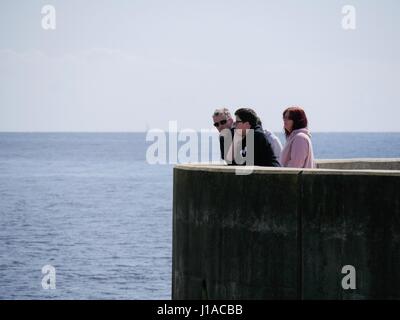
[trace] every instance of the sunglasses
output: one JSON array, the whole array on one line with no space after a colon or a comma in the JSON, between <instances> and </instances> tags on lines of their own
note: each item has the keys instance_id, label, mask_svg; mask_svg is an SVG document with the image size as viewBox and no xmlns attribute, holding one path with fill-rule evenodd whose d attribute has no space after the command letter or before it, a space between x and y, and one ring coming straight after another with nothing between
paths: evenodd
<instances>
[{"instance_id":1,"label":"sunglasses","mask_svg":"<svg viewBox=\"0 0 400 320\"><path fill-rule=\"evenodd\" d=\"M215 121L214 126L218 128L220 124L221 125L225 125L227 122L227 120L221 120L220 122L216 122Z\"/></svg>"}]
</instances>

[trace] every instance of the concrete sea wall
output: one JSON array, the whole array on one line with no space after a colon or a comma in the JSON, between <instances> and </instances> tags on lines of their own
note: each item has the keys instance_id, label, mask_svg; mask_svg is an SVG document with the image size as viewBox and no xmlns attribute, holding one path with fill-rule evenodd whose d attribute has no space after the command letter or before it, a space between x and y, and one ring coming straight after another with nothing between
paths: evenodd
<instances>
[{"instance_id":1,"label":"concrete sea wall","mask_svg":"<svg viewBox=\"0 0 400 320\"><path fill-rule=\"evenodd\" d=\"M377 161L369 159L363 160L318 161L319 168L335 167L337 169L293 169L256 167L251 175L237 175L233 166L178 165L174 169L172 299L400 299L400 160ZM356 289L343 289L342 280L346 275L342 273L342 268L348 264L355 268ZM392 170L359 170L372 167Z\"/></svg>"}]
</instances>

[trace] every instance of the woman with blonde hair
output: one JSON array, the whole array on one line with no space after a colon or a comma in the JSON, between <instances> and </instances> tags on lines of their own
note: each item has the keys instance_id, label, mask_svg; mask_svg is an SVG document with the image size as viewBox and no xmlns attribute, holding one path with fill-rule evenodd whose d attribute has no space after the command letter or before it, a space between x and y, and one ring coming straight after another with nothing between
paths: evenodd
<instances>
[{"instance_id":1,"label":"woman with blonde hair","mask_svg":"<svg viewBox=\"0 0 400 320\"><path fill-rule=\"evenodd\" d=\"M302 168L315 168L314 159L313 148L311 140L311 135L308 129L308 121L305 113L303 109L299 107L289 107L283 113L284 128L286 139L286 143L282 151L280 158L280 162L283 167Z\"/></svg>"}]
</instances>

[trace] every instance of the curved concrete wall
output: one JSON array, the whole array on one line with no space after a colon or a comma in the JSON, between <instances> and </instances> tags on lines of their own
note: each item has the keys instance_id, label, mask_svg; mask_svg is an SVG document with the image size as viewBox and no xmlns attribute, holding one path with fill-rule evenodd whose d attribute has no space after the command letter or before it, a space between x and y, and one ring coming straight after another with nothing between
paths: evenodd
<instances>
[{"instance_id":1,"label":"curved concrete wall","mask_svg":"<svg viewBox=\"0 0 400 320\"><path fill-rule=\"evenodd\" d=\"M257 168L251 175L236 175L234 168L225 166L179 165L174 168L172 299L347 299L400 298L400 171L344 170L328 170L324 169L306 170L275 168ZM341 283L344 276L341 272L344 265L353 265L356 270L356 290L343 290Z\"/></svg>"}]
</instances>

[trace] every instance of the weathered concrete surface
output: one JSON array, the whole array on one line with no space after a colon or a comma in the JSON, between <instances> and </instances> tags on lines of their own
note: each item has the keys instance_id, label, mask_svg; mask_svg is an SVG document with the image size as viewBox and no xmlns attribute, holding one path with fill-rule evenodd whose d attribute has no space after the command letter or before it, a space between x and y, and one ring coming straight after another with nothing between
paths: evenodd
<instances>
[{"instance_id":1,"label":"weathered concrete surface","mask_svg":"<svg viewBox=\"0 0 400 320\"><path fill-rule=\"evenodd\" d=\"M233 167L188 165L179 165L174 170L173 245L172 299L327 299L400 298L400 171L346 171L317 169L310 170L259 168L250 175L240 176L235 174ZM357 289L344 291L341 286L341 268L345 265L353 265L357 272Z\"/></svg>"},{"instance_id":2,"label":"weathered concrete surface","mask_svg":"<svg viewBox=\"0 0 400 320\"><path fill-rule=\"evenodd\" d=\"M303 299L400 299L400 175L387 173L371 173L365 174L344 172L304 172L302 176L302 213ZM356 290L342 290L341 281L344 276L341 272L344 265L353 265L356 269Z\"/></svg>"},{"instance_id":3,"label":"weathered concrete surface","mask_svg":"<svg viewBox=\"0 0 400 320\"><path fill-rule=\"evenodd\" d=\"M270 173L267 180L265 175L256 174L237 176L232 169L219 171L186 170L182 168L174 168L173 264L173 299L254 299L266 297L281 299L295 299L299 294L298 290L297 205L298 171L288 172L284 175ZM281 195L287 194L287 199Z\"/></svg>"}]
</instances>

